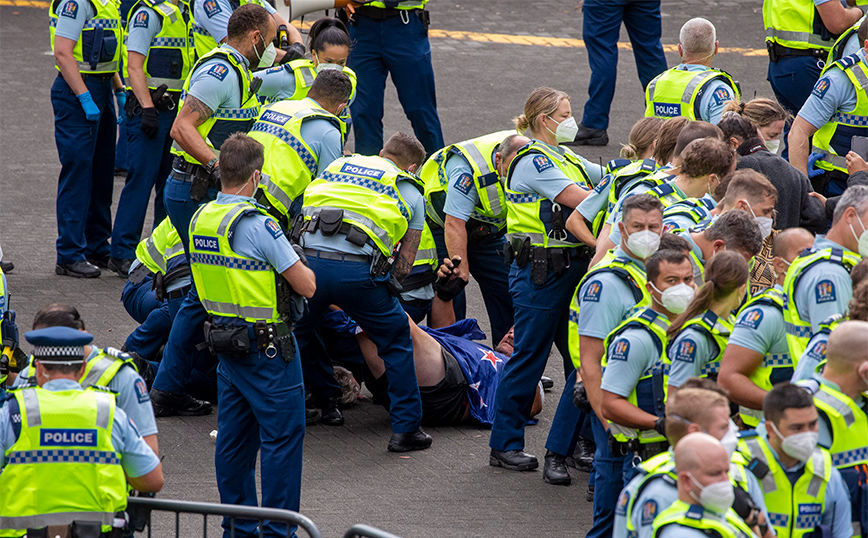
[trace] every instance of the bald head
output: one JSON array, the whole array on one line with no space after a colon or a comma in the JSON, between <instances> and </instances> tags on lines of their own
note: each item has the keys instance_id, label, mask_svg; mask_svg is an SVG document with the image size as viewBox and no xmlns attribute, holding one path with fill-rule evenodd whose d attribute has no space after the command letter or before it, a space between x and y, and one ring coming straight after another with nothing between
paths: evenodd
<instances>
[{"instance_id":1,"label":"bald head","mask_svg":"<svg viewBox=\"0 0 868 538\"><path fill-rule=\"evenodd\" d=\"M695 432L687 435L678 442L675 448L675 459L676 469L679 474L687 472L693 473L712 462L723 462L728 467L729 459L725 449L717 439L705 433Z\"/></svg>"},{"instance_id":2,"label":"bald head","mask_svg":"<svg viewBox=\"0 0 868 538\"><path fill-rule=\"evenodd\" d=\"M680 33L680 41L679 45L682 52L683 60L695 60L704 59L715 53L716 45L716 30L713 24L709 21L703 18L695 18L686 22L682 27Z\"/></svg>"},{"instance_id":3,"label":"bald head","mask_svg":"<svg viewBox=\"0 0 868 538\"><path fill-rule=\"evenodd\" d=\"M830 334L827 344L826 358L827 362L826 368L838 374L846 374L851 373L862 365L868 358L868 321L847 321L842 323Z\"/></svg>"},{"instance_id":4,"label":"bald head","mask_svg":"<svg viewBox=\"0 0 868 538\"><path fill-rule=\"evenodd\" d=\"M807 230L803 228L790 228L780 232L775 238L773 245L773 256L782 258L790 262L796 258L802 250L809 247L813 244L814 238L812 234Z\"/></svg>"}]
</instances>

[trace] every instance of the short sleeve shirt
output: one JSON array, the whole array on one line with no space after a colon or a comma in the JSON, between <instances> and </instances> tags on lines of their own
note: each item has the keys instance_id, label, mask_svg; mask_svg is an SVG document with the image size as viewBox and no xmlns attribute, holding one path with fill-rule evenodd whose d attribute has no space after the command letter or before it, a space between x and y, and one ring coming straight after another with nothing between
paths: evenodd
<instances>
[{"instance_id":1,"label":"short sleeve shirt","mask_svg":"<svg viewBox=\"0 0 868 538\"><path fill-rule=\"evenodd\" d=\"M293 96L295 92L295 76L287 64L257 71L254 77L263 80L257 92L259 96L278 100L287 99Z\"/></svg>"},{"instance_id":2,"label":"short sleeve shirt","mask_svg":"<svg viewBox=\"0 0 868 538\"><path fill-rule=\"evenodd\" d=\"M788 348L782 311L773 305L758 304L739 312L732 333L729 339L729 344L740 346L763 355L788 353ZM781 285L775 285L775 289L782 291Z\"/></svg>"},{"instance_id":3,"label":"short sleeve shirt","mask_svg":"<svg viewBox=\"0 0 868 538\"><path fill-rule=\"evenodd\" d=\"M194 19L197 25L204 29L219 43L227 38L227 32L228 22L233 10L228 0L205 0L194 2ZM263 6L271 15L277 11L267 2L263 2Z\"/></svg>"},{"instance_id":4,"label":"short sleeve shirt","mask_svg":"<svg viewBox=\"0 0 868 538\"><path fill-rule=\"evenodd\" d=\"M238 222L231 240L232 249L240 255L257 260L267 262L280 274L300 260L292 248L284 233L275 220L270 217L258 213L242 217ZM229 204L246 201L254 201L251 198L220 193L214 203L219 204Z\"/></svg>"},{"instance_id":5,"label":"short sleeve shirt","mask_svg":"<svg viewBox=\"0 0 868 538\"><path fill-rule=\"evenodd\" d=\"M657 363L661 355L651 336L647 330L637 327L632 327L623 331L618 337L613 339L606 352L606 367L602 377L601 389L625 398L629 397L638 384L642 374Z\"/></svg>"},{"instance_id":6,"label":"short sleeve shirt","mask_svg":"<svg viewBox=\"0 0 868 538\"><path fill-rule=\"evenodd\" d=\"M669 358L672 362L668 381L671 386L678 387L689 378L700 376L704 365L712 361L718 353L717 345L696 328L689 327L680 332L669 346Z\"/></svg>"},{"instance_id":7,"label":"short sleeve shirt","mask_svg":"<svg viewBox=\"0 0 868 538\"><path fill-rule=\"evenodd\" d=\"M330 164L335 160L341 157L343 152L343 142L341 134L338 128L330 121L322 118L313 118L303 122L300 129L301 137L309 144L312 151L318 158L317 176L321 175Z\"/></svg>"},{"instance_id":8,"label":"short sleeve shirt","mask_svg":"<svg viewBox=\"0 0 868 538\"><path fill-rule=\"evenodd\" d=\"M826 350L829 334L818 332L810 339L805 351L800 358L795 367L791 381L793 383L803 380L811 379L814 375L818 366L826 358Z\"/></svg>"},{"instance_id":9,"label":"short sleeve shirt","mask_svg":"<svg viewBox=\"0 0 868 538\"><path fill-rule=\"evenodd\" d=\"M513 162L510 189L517 192L538 194L552 201L564 190L575 182L564 175L560 168L547 156L540 153L530 153L524 155ZM548 146L553 151L563 154L563 148ZM542 143L541 141L535 140L535 142Z\"/></svg>"},{"instance_id":10,"label":"short sleeve shirt","mask_svg":"<svg viewBox=\"0 0 868 538\"><path fill-rule=\"evenodd\" d=\"M479 203L478 191L475 187L472 168L463 155L459 154L453 154L446 158L444 168L448 181L444 206L444 212L448 215L466 221L473 215L475 206Z\"/></svg>"},{"instance_id":11,"label":"short sleeve shirt","mask_svg":"<svg viewBox=\"0 0 868 538\"><path fill-rule=\"evenodd\" d=\"M89 20L95 16L95 12L91 3L87 0L62 0L56 9L57 19L55 30L55 36L63 37L74 41L78 41L85 24Z\"/></svg>"},{"instance_id":12,"label":"short sleeve shirt","mask_svg":"<svg viewBox=\"0 0 868 538\"><path fill-rule=\"evenodd\" d=\"M636 304L629 284L611 271L603 271L585 279L578 291L579 309L578 334L603 340L624 320ZM644 273L644 263L628 256L624 250L619 247L614 250L614 256L630 259Z\"/></svg>"},{"instance_id":13,"label":"short sleeve shirt","mask_svg":"<svg viewBox=\"0 0 868 538\"><path fill-rule=\"evenodd\" d=\"M725 106L728 101L735 99L735 94L733 88L726 82L720 79L714 79L707 85L703 94L700 98L699 108L700 112L700 119L716 125L719 122ZM711 69L705 66L693 64L680 64L675 69L697 72L707 71Z\"/></svg>"},{"instance_id":14,"label":"short sleeve shirt","mask_svg":"<svg viewBox=\"0 0 868 538\"><path fill-rule=\"evenodd\" d=\"M818 263L804 272L793 294L800 319L810 321L812 332L817 332L822 321L836 314L845 314L848 310L849 302L852 298L852 284L849 274L845 268L833 262ZM811 250L821 250L831 248L844 249L843 247L827 239L823 236L816 236Z\"/></svg>"},{"instance_id":15,"label":"short sleeve shirt","mask_svg":"<svg viewBox=\"0 0 868 538\"><path fill-rule=\"evenodd\" d=\"M226 60L222 58L212 58L200 65L190 77L188 94L196 98L213 111L219 108L239 108L242 104L237 70ZM225 44L220 47L236 54L246 66L247 61L230 46Z\"/></svg>"},{"instance_id":16,"label":"short sleeve shirt","mask_svg":"<svg viewBox=\"0 0 868 538\"><path fill-rule=\"evenodd\" d=\"M838 111L849 112L855 109L857 102L856 89L842 69L833 68L825 72L816 83L810 95L797 114L818 129L830 121ZM855 55L861 62L866 63L864 50L860 49Z\"/></svg>"},{"instance_id":17,"label":"short sleeve shirt","mask_svg":"<svg viewBox=\"0 0 868 538\"><path fill-rule=\"evenodd\" d=\"M162 24L161 17L152 9L142 4L135 12L131 18L127 28L128 33L125 45L128 51L135 52L147 57L151 43L156 35L160 32Z\"/></svg>"}]
</instances>

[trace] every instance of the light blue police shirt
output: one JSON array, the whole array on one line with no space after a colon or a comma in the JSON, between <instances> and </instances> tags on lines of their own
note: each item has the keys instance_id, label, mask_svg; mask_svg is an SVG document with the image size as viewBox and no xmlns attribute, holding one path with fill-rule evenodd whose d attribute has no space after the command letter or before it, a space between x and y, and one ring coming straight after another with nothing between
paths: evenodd
<instances>
[{"instance_id":1,"label":"light blue police shirt","mask_svg":"<svg viewBox=\"0 0 868 538\"><path fill-rule=\"evenodd\" d=\"M94 18L95 12L90 2L86 0L62 0L56 9L57 19L55 30L55 35L76 41L78 40L86 22Z\"/></svg>"},{"instance_id":2,"label":"light blue police shirt","mask_svg":"<svg viewBox=\"0 0 868 538\"><path fill-rule=\"evenodd\" d=\"M813 335L808 344L805 351L802 355L795 367L791 381L792 383L813 378L820 363L825 359L828 339L829 335L824 332L818 332Z\"/></svg>"},{"instance_id":3,"label":"light blue police shirt","mask_svg":"<svg viewBox=\"0 0 868 538\"><path fill-rule=\"evenodd\" d=\"M720 121L723 110L728 101L735 99L735 94L733 88L727 83L720 79L717 79L710 82L700 98L699 108L700 112L700 119L711 123L715 125ZM703 65L689 64L680 64L673 69L692 72L701 72L711 70L711 68Z\"/></svg>"},{"instance_id":4,"label":"light blue police shirt","mask_svg":"<svg viewBox=\"0 0 868 538\"><path fill-rule=\"evenodd\" d=\"M827 71L820 77L798 115L818 129L830 121L838 111L847 112L853 111L857 103L856 89L843 70L835 68ZM860 49L855 53L859 60L866 64L864 49Z\"/></svg>"},{"instance_id":5,"label":"light blue police shirt","mask_svg":"<svg viewBox=\"0 0 868 538\"><path fill-rule=\"evenodd\" d=\"M777 354L788 354L788 348L782 311L774 306L763 304L756 304L738 313L732 334L731 333L728 343L739 346L764 355ZM782 292L782 287L776 283L773 288Z\"/></svg>"},{"instance_id":6,"label":"light blue police shirt","mask_svg":"<svg viewBox=\"0 0 868 538\"><path fill-rule=\"evenodd\" d=\"M230 241L232 249L240 255L257 260L267 262L280 274L300 260L292 248L287 238L275 220L268 216L257 213L245 216L238 221ZM228 194L220 192L214 203L219 205L243 202L255 202L253 198Z\"/></svg>"},{"instance_id":7,"label":"light blue police shirt","mask_svg":"<svg viewBox=\"0 0 868 538\"><path fill-rule=\"evenodd\" d=\"M336 234L330 237L323 236L318 229L316 232L303 234L301 241L303 247L327 251L369 256L373 255L373 247L369 244L360 247L346 240L344 235ZM424 230L426 211L424 198L417 188L408 181L402 180L397 182L397 188L406 203L411 216L408 222L408 229L419 230ZM395 164L386 159L390 164Z\"/></svg>"},{"instance_id":8,"label":"light blue police shirt","mask_svg":"<svg viewBox=\"0 0 868 538\"><path fill-rule=\"evenodd\" d=\"M649 331L639 327L632 327L625 330L613 340L606 351L607 364L602 377L601 389L625 398L629 397L638 384L642 374L659 362L660 354Z\"/></svg>"},{"instance_id":9,"label":"light blue police shirt","mask_svg":"<svg viewBox=\"0 0 868 538\"><path fill-rule=\"evenodd\" d=\"M193 2L194 32L199 33L205 32L216 40L218 44L222 41L227 38L227 34L228 22L233 10L228 0L204 0ZM263 2L263 7L272 15L277 11L267 2Z\"/></svg>"},{"instance_id":10,"label":"light blue police shirt","mask_svg":"<svg viewBox=\"0 0 868 538\"><path fill-rule=\"evenodd\" d=\"M447 215L466 221L474 214L474 209L479 203L478 191L475 187L472 168L463 155L452 153L445 161L444 168L448 181L444 206L444 211Z\"/></svg>"},{"instance_id":11,"label":"light blue police shirt","mask_svg":"<svg viewBox=\"0 0 868 538\"><path fill-rule=\"evenodd\" d=\"M119 405L115 411L111 434L111 441L115 450L121 454L121 465L128 476L135 478L145 475L154 470L160 463L159 459L143 439L136 427ZM5 453L16 441L9 413L9 405L0 408L0 469L5 465ZM80 385L74 381L66 379L58 379L46 382L42 389L51 391L82 390Z\"/></svg>"},{"instance_id":12,"label":"light blue police shirt","mask_svg":"<svg viewBox=\"0 0 868 538\"><path fill-rule=\"evenodd\" d=\"M604 271L594 275L583 282L578 292L579 304L579 312L578 331L579 335L596 338L603 340L623 321L636 305L630 285L611 271ZM638 269L644 273L644 264L641 260L631 257L620 246L613 250L614 256L629 259Z\"/></svg>"},{"instance_id":13,"label":"light blue police shirt","mask_svg":"<svg viewBox=\"0 0 868 538\"><path fill-rule=\"evenodd\" d=\"M799 316L803 320L809 320L812 332L817 332L822 321L836 314L845 314L848 310L849 302L852 298L852 283L849 274L845 268L833 262L828 261L818 263L804 271L796 289L793 294ZM847 250L840 245L829 240L825 236L817 235L810 250L815 251L832 248Z\"/></svg>"},{"instance_id":14,"label":"light blue police shirt","mask_svg":"<svg viewBox=\"0 0 868 538\"><path fill-rule=\"evenodd\" d=\"M105 386L117 394L117 405L126 412L127 416L131 419L142 436L154 435L158 433L153 409L145 382L134 368L125 366L120 368L116 375ZM32 376L30 364L21 370L13 383L11 388L19 388L26 385L26 379ZM94 346L90 346L90 352L85 359L88 362L97 358L101 350Z\"/></svg>"},{"instance_id":15,"label":"light blue police shirt","mask_svg":"<svg viewBox=\"0 0 868 538\"><path fill-rule=\"evenodd\" d=\"M160 32L162 24L162 18L152 9L145 5L140 5L130 19L127 28L127 33L125 45L128 51L135 52L147 57L151 43L156 35Z\"/></svg>"},{"instance_id":16,"label":"light blue police shirt","mask_svg":"<svg viewBox=\"0 0 868 538\"><path fill-rule=\"evenodd\" d=\"M668 384L674 387L678 387L691 377L699 377L702 373L703 367L713 361L720 351L716 343L701 330L691 326L679 332L673 340L669 348L671 350L670 359L672 363L670 370ZM714 314L707 310L703 315L707 313Z\"/></svg>"},{"instance_id":17,"label":"light blue police shirt","mask_svg":"<svg viewBox=\"0 0 868 538\"><path fill-rule=\"evenodd\" d=\"M235 69L227 60L218 57L210 59L199 66L191 76L188 94L196 98L213 111L219 108L240 108L242 104L238 79L238 75ZM248 66L248 61L237 50L227 44L222 44L220 48L235 54L238 61L243 65Z\"/></svg>"}]
</instances>

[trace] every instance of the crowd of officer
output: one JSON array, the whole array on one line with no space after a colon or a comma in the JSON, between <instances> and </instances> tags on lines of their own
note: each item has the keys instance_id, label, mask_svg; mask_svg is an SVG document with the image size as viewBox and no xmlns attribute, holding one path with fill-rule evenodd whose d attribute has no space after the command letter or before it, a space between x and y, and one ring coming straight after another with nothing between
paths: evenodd
<instances>
[{"instance_id":1,"label":"crowd of officer","mask_svg":"<svg viewBox=\"0 0 868 538\"><path fill-rule=\"evenodd\" d=\"M576 123L567 93L543 86L532 92L511 128L445 146L436 110L424 1L349 2L338 19L323 18L309 28L309 60L299 32L264 1L143 0L125 4L60 0L51 5L50 33L58 74L51 92L59 157L57 274L92 279L105 267L127 278L121 300L140 325L119 349L95 347L76 308L59 302L41 308L25 338L33 347L30 358L19 348L15 315L2 301L0 380L6 395L0 413L0 536L39 535L40 529L70 526L72 536L118 535L140 527L134 513L124 514L127 493L152 494L162 487L156 416L208 414L219 403L215 469L221 503L258 505L254 468L260 458L262 506L299 510L305 425L343 425L343 410L364 383L391 418L390 452L425 450L433 443L422 424L491 423L489 465L515 471L533 471L540 461L525 450L524 427L540 410L551 346L561 353L565 382L546 442L542 477L549 484L570 485L572 468L588 472L594 519L587 536L863 536L868 532L868 414L868 156L849 150L868 134L868 27L861 10L830 1L766 0L763 8L775 100L756 98L743 103L734 77L711 66L719 47L713 24L700 17L686 22L678 35L680 64L669 69L648 57L642 67L646 106L618 160L596 165L566 147L607 143L608 105L584 107L589 126ZM415 134L382 135L383 83L390 72ZM127 143L128 172L113 231L109 208L117 123ZM492 348L466 310L465 288L471 276L478 283L490 323ZM284 536L279 524L224 521L227 534ZM42 483L70 483L63 497L39 494ZM153 190L155 226L149 237L140 237ZM349 126L355 130L355 154L344 149ZM585 14L603 17L603 8L591 3Z\"/></svg>"}]
</instances>

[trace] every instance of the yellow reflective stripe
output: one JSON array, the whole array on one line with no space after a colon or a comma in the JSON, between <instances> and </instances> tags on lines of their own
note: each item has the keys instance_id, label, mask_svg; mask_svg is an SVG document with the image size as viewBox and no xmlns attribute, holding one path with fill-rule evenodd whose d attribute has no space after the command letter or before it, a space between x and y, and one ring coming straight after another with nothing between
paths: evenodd
<instances>
[{"instance_id":1,"label":"yellow reflective stripe","mask_svg":"<svg viewBox=\"0 0 868 538\"><path fill-rule=\"evenodd\" d=\"M765 454L761 447L757 438L748 438L745 441L752 455L767 466L770 470L771 468ZM762 485L764 493L767 495L777 490L777 488L773 472L769 471L762 480Z\"/></svg>"},{"instance_id":2,"label":"yellow reflective stripe","mask_svg":"<svg viewBox=\"0 0 868 538\"><path fill-rule=\"evenodd\" d=\"M35 390L23 390L21 394L24 401L27 424L29 428L41 426L42 420L38 398Z\"/></svg>"},{"instance_id":3,"label":"yellow reflective stripe","mask_svg":"<svg viewBox=\"0 0 868 538\"><path fill-rule=\"evenodd\" d=\"M288 212L292 202L290 198L272 178L268 175L263 174L260 180L260 185L264 186L267 192L283 205Z\"/></svg>"},{"instance_id":4,"label":"yellow reflective stripe","mask_svg":"<svg viewBox=\"0 0 868 538\"><path fill-rule=\"evenodd\" d=\"M155 245L153 240L153 236L148 238L146 243L146 247L148 254L153 262L160 268L163 273L165 273L167 269L163 253L159 252Z\"/></svg>"},{"instance_id":5,"label":"yellow reflective stripe","mask_svg":"<svg viewBox=\"0 0 868 538\"><path fill-rule=\"evenodd\" d=\"M116 398L112 394L105 392L96 392L95 396L97 408L97 414L96 423L97 427L104 429L108 429L111 416L112 399Z\"/></svg>"},{"instance_id":6,"label":"yellow reflective stripe","mask_svg":"<svg viewBox=\"0 0 868 538\"><path fill-rule=\"evenodd\" d=\"M826 49L832 46L835 40L824 40L819 36L815 34L807 32L799 32L780 30L773 28L766 28L766 34L767 38L773 38L788 41L805 43L817 46L817 47Z\"/></svg>"},{"instance_id":7,"label":"yellow reflective stripe","mask_svg":"<svg viewBox=\"0 0 868 538\"><path fill-rule=\"evenodd\" d=\"M387 250L392 250L393 245L386 231L375 224L373 220L361 214L345 209L339 209L343 211L344 221L350 220L358 223L366 227L377 236L378 239L386 246ZM305 218L312 217L319 214L323 209L338 209L329 207L313 207L307 206L303 208L303 214Z\"/></svg>"},{"instance_id":8,"label":"yellow reflective stripe","mask_svg":"<svg viewBox=\"0 0 868 538\"><path fill-rule=\"evenodd\" d=\"M849 428L855 421L855 417L849 406L844 402L825 392L821 389L814 394L814 398L819 400L832 408L841 415L844 420L847 427Z\"/></svg>"},{"instance_id":9,"label":"yellow reflective stripe","mask_svg":"<svg viewBox=\"0 0 868 538\"><path fill-rule=\"evenodd\" d=\"M816 497L819 493L826 480L825 477L826 473L825 464L825 459L822 452L818 449L813 452L811 457L813 469L813 474L806 491L811 496Z\"/></svg>"},{"instance_id":10,"label":"yellow reflective stripe","mask_svg":"<svg viewBox=\"0 0 868 538\"><path fill-rule=\"evenodd\" d=\"M200 297L203 306L207 311L221 315L233 317L260 319L270 319L273 312L271 308L259 307L244 307L231 303L221 302L205 299Z\"/></svg>"},{"instance_id":11,"label":"yellow reflective stripe","mask_svg":"<svg viewBox=\"0 0 868 538\"><path fill-rule=\"evenodd\" d=\"M19 529L40 528L57 525L67 525L72 521L76 520L97 522L102 525L113 526L115 514L114 512L57 512L59 513L40 514L27 516L11 517L4 517L0 516L0 528L13 529Z\"/></svg>"},{"instance_id":12,"label":"yellow reflective stripe","mask_svg":"<svg viewBox=\"0 0 868 538\"><path fill-rule=\"evenodd\" d=\"M181 79L174 79L151 77L147 77L146 80L148 87L152 88L156 88L164 83L166 85L168 90L182 90L185 80Z\"/></svg>"},{"instance_id":13,"label":"yellow reflective stripe","mask_svg":"<svg viewBox=\"0 0 868 538\"><path fill-rule=\"evenodd\" d=\"M114 362L114 358L106 356L99 356L93 360L97 361L90 369L87 375L81 381L81 385L86 388L96 385L98 381Z\"/></svg>"}]
</instances>

